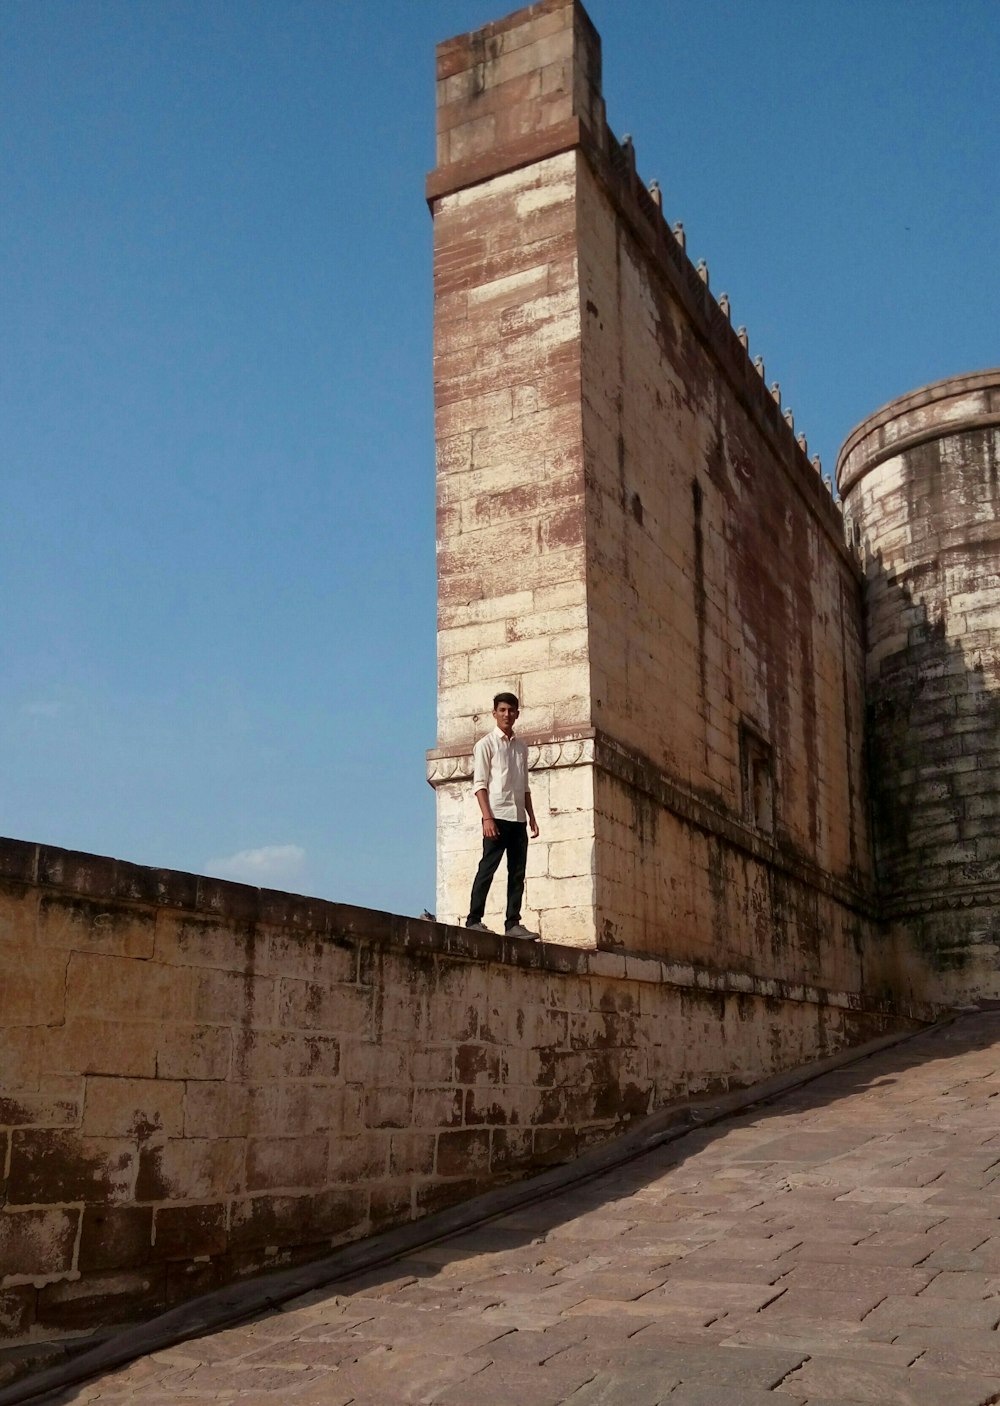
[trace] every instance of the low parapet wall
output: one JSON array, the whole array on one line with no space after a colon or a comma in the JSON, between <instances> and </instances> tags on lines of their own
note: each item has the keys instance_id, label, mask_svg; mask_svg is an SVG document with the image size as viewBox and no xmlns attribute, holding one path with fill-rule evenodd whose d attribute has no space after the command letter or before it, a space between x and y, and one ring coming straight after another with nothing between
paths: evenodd
<instances>
[{"instance_id":1,"label":"low parapet wall","mask_svg":"<svg viewBox=\"0 0 1000 1406\"><path fill-rule=\"evenodd\" d=\"M615 954L511 942L443 925L0 839L0 1167L0 1332L9 1347L68 1336L144 1315L232 1279L322 1254L330 1247L451 1204L612 1137L633 1117L694 1093L745 1085L907 1023L901 1014L866 1007L858 996Z\"/></svg>"}]
</instances>

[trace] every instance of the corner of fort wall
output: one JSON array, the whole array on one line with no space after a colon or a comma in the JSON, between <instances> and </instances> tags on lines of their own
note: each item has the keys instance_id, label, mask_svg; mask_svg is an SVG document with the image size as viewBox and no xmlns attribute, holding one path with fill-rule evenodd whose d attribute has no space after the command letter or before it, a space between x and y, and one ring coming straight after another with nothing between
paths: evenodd
<instances>
[{"instance_id":1,"label":"corner of fort wall","mask_svg":"<svg viewBox=\"0 0 1000 1406\"><path fill-rule=\"evenodd\" d=\"M473 741L490 727L489 698L500 687L519 692L542 834L529 855L527 917L553 940L856 988L889 957L879 940L866 801L861 573L835 501L727 313L663 216L661 194L639 179L633 145L617 140L604 118L599 44L578 2L537 5L439 49L439 164L427 180L435 240L435 388L438 458L439 732L427 769L438 796L438 913L462 919L479 840L469 782Z\"/></svg>"}]
</instances>

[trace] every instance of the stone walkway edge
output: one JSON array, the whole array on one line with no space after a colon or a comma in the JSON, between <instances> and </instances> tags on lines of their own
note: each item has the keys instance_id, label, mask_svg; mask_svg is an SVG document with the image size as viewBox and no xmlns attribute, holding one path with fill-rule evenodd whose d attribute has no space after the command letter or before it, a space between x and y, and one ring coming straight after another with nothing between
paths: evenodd
<instances>
[{"instance_id":1,"label":"stone walkway edge","mask_svg":"<svg viewBox=\"0 0 1000 1406\"><path fill-rule=\"evenodd\" d=\"M61 1363L0 1389L0 1406L42 1406L47 1397L146 1355L207 1334L235 1326L303 1294L365 1271L376 1269L415 1250L445 1240L527 1205L545 1200L637 1158L656 1147L770 1101L841 1068L954 1023L958 1012L917 1028L884 1036L715 1099L670 1105L643 1118L625 1134L569 1162L353 1244L309 1264L264 1275L200 1296L141 1324L131 1325Z\"/></svg>"}]
</instances>

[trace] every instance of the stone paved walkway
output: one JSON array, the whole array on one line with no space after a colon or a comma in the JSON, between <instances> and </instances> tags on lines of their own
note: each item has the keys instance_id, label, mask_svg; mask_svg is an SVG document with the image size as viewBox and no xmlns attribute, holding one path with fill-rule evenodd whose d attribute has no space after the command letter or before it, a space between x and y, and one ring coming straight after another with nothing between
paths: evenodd
<instances>
[{"instance_id":1,"label":"stone paved walkway","mask_svg":"<svg viewBox=\"0 0 1000 1406\"><path fill-rule=\"evenodd\" d=\"M558 1406L827 1406L873 1402L883 1406L982 1406L1000 1395L1000 1016L983 1013L841 1069L767 1106L682 1138L551 1201L533 1204L369 1275L309 1294L250 1324L167 1349L48 1401L159 1406L200 1402L249 1406Z\"/></svg>"}]
</instances>

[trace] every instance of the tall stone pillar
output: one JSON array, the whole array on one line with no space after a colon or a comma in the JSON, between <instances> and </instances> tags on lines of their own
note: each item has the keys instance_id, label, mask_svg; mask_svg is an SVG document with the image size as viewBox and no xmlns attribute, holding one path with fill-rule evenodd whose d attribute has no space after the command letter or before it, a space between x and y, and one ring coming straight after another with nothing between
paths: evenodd
<instances>
[{"instance_id":1,"label":"tall stone pillar","mask_svg":"<svg viewBox=\"0 0 1000 1406\"><path fill-rule=\"evenodd\" d=\"M437 167L427 182L434 223L434 360L438 529L438 746L428 757L428 777L438 792L438 917L462 922L482 841L471 786L471 753L475 740L492 727L492 697L496 691L514 690L522 701L519 733L531 743L531 789L542 835L529 849L526 921L543 925L546 939L594 945L594 835L590 666L588 654L581 388L581 305L576 250L577 151L582 131L601 132L599 40L581 7L566 0L545 0L516 15L440 45L437 54ZM487 924L502 928L503 874L494 886Z\"/></svg>"},{"instance_id":2,"label":"tall stone pillar","mask_svg":"<svg viewBox=\"0 0 1000 1406\"><path fill-rule=\"evenodd\" d=\"M933 967L939 996L957 1000L1000 996L1000 368L937 382L890 403L857 426L841 450L837 470L847 526L864 557L868 652L869 732L877 867L884 908L900 944Z\"/></svg>"}]
</instances>

